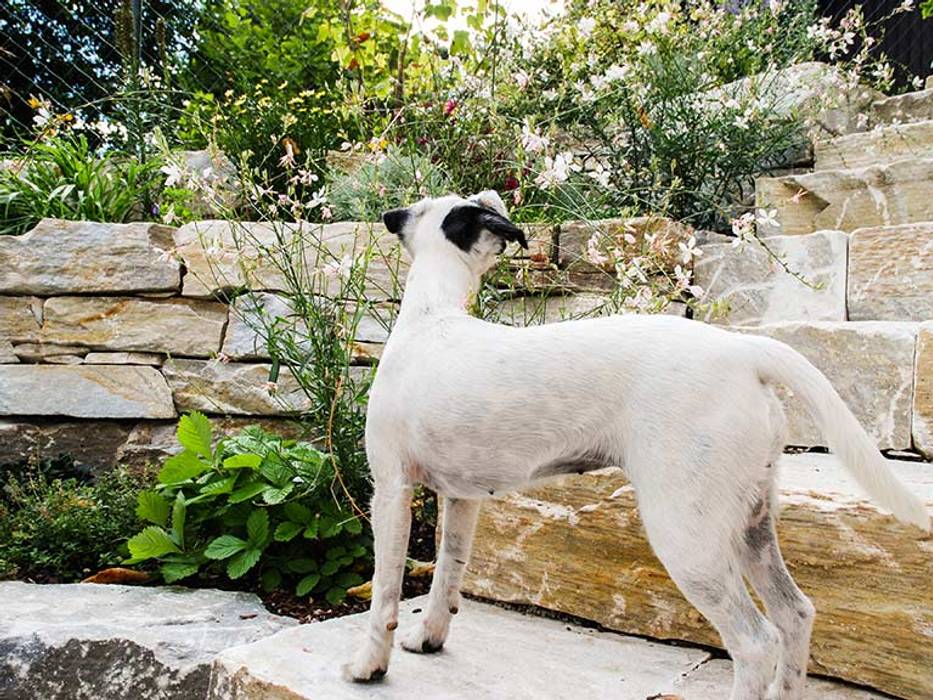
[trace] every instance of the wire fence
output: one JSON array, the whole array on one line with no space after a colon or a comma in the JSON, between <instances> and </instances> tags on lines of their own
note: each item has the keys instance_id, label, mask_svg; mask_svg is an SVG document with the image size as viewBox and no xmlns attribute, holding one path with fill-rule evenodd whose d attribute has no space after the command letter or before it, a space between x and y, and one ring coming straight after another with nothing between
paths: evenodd
<instances>
[{"instance_id":1,"label":"wire fence","mask_svg":"<svg viewBox=\"0 0 933 700\"><path fill-rule=\"evenodd\" d=\"M223 32L211 13L205 11L204 0L6 0L0 3L0 146L27 135L43 116L43 105L55 113L71 113L87 121L113 116L121 95L128 91L127 75L137 75L140 66L159 83L165 109L181 108L184 97L199 89L217 94L231 85L230 76L218 73L211 61L199 61L197 72L181 70L199 57L199 31ZM894 64L897 83L904 89L912 76L925 76L933 71L933 19L922 21L918 8L908 13L899 14L872 28L879 40L878 50L886 52ZM889 16L904 0L819 0L819 12L837 22L853 7L860 6L870 24Z\"/></svg>"}]
</instances>

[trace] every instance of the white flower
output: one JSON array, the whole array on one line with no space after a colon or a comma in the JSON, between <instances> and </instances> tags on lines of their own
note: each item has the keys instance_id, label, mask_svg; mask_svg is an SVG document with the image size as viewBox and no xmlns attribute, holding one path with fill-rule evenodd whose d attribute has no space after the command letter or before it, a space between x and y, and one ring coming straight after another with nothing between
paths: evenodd
<instances>
[{"instance_id":1,"label":"white flower","mask_svg":"<svg viewBox=\"0 0 933 700\"><path fill-rule=\"evenodd\" d=\"M678 247L680 251L682 260L684 264L688 264L695 258L702 256L703 252L702 250L696 247L696 239L694 236L690 236L686 242L679 242Z\"/></svg>"},{"instance_id":2,"label":"white flower","mask_svg":"<svg viewBox=\"0 0 933 700\"><path fill-rule=\"evenodd\" d=\"M608 68L605 74L605 79L610 82L620 81L626 78L630 70L628 66L621 66L617 64L614 64Z\"/></svg>"},{"instance_id":3,"label":"white flower","mask_svg":"<svg viewBox=\"0 0 933 700\"><path fill-rule=\"evenodd\" d=\"M526 152L531 153L544 152L548 147L550 142L548 138L540 134L537 129L532 130L530 125L527 121L523 126L521 140L522 145Z\"/></svg>"},{"instance_id":4,"label":"white flower","mask_svg":"<svg viewBox=\"0 0 933 700\"><path fill-rule=\"evenodd\" d=\"M652 54L656 51L654 44L649 41L642 41L637 48L638 55L643 56L647 56Z\"/></svg>"},{"instance_id":5,"label":"white flower","mask_svg":"<svg viewBox=\"0 0 933 700\"><path fill-rule=\"evenodd\" d=\"M777 209L766 210L764 209L758 209L755 218L756 223L760 226L764 227L768 227L773 229L778 227L779 223L776 217L778 213Z\"/></svg>"},{"instance_id":6,"label":"white flower","mask_svg":"<svg viewBox=\"0 0 933 700\"><path fill-rule=\"evenodd\" d=\"M538 176L535 181L536 184L545 188L551 188L561 184L569 178L570 172L578 172L582 168L577 164L573 163L573 154L569 152L557 154L553 159L549 156L545 156L544 170Z\"/></svg>"},{"instance_id":7,"label":"white flower","mask_svg":"<svg viewBox=\"0 0 933 700\"><path fill-rule=\"evenodd\" d=\"M631 18L622 24L622 30L627 33L634 33L639 31L640 27L639 23Z\"/></svg>"},{"instance_id":8,"label":"white flower","mask_svg":"<svg viewBox=\"0 0 933 700\"><path fill-rule=\"evenodd\" d=\"M183 169L177 162L171 162L159 169L166 176L165 187L171 187L183 181L185 174Z\"/></svg>"},{"instance_id":9,"label":"white flower","mask_svg":"<svg viewBox=\"0 0 933 700\"><path fill-rule=\"evenodd\" d=\"M750 212L748 212L731 221L732 231L736 238L732 243L732 247L735 248L742 246L754 236L755 215Z\"/></svg>"},{"instance_id":10,"label":"white flower","mask_svg":"<svg viewBox=\"0 0 933 700\"><path fill-rule=\"evenodd\" d=\"M341 260L330 260L324 264L323 269L325 275L331 277L339 277L344 279L348 279L353 267L353 260L349 255L345 255Z\"/></svg>"},{"instance_id":11,"label":"white flower","mask_svg":"<svg viewBox=\"0 0 933 700\"><path fill-rule=\"evenodd\" d=\"M609 262L609 257L602 253L599 249L599 232L593 234L587 242L586 247L586 256L588 261L593 265L601 267Z\"/></svg>"},{"instance_id":12,"label":"white flower","mask_svg":"<svg viewBox=\"0 0 933 700\"><path fill-rule=\"evenodd\" d=\"M595 90L600 91L608 85L608 81L603 75L595 74L590 75L590 81L592 85Z\"/></svg>"},{"instance_id":13,"label":"white flower","mask_svg":"<svg viewBox=\"0 0 933 700\"><path fill-rule=\"evenodd\" d=\"M530 82L530 76L525 70L520 70L515 73L515 78L516 82L520 89L524 90Z\"/></svg>"},{"instance_id":14,"label":"white flower","mask_svg":"<svg viewBox=\"0 0 933 700\"><path fill-rule=\"evenodd\" d=\"M769 0L769 6L770 12L774 15L779 14L783 8L784 0Z\"/></svg>"},{"instance_id":15,"label":"white flower","mask_svg":"<svg viewBox=\"0 0 933 700\"><path fill-rule=\"evenodd\" d=\"M326 201L326 197L323 189L320 189L313 193L312 198L304 205L309 209L313 209L324 204Z\"/></svg>"},{"instance_id":16,"label":"white flower","mask_svg":"<svg viewBox=\"0 0 933 700\"><path fill-rule=\"evenodd\" d=\"M596 20L590 17L583 17L578 24L578 33L584 38L589 38L595 29L596 25Z\"/></svg>"},{"instance_id":17,"label":"white flower","mask_svg":"<svg viewBox=\"0 0 933 700\"><path fill-rule=\"evenodd\" d=\"M606 188L608 187L610 183L611 171L603 166L602 163L597 162L593 169L585 174L597 182L601 187Z\"/></svg>"},{"instance_id":18,"label":"white flower","mask_svg":"<svg viewBox=\"0 0 933 700\"><path fill-rule=\"evenodd\" d=\"M657 14L646 26L646 30L651 33L665 34L668 30L668 25L671 19L671 13L664 11Z\"/></svg>"}]
</instances>

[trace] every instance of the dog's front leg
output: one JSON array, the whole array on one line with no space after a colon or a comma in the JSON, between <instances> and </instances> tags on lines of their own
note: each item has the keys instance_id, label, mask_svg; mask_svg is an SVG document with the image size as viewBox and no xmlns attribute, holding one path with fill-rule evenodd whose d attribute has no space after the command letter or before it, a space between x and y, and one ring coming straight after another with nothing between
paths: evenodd
<instances>
[{"instance_id":1,"label":"dog's front leg","mask_svg":"<svg viewBox=\"0 0 933 700\"><path fill-rule=\"evenodd\" d=\"M458 612L460 604L460 588L471 550L481 501L469 499L449 498L445 500L441 548L431 587L426 613L422 621L402 641L403 648L409 651L421 653L431 653L441 649L447 638L452 615Z\"/></svg>"},{"instance_id":2,"label":"dog's front leg","mask_svg":"<svg viewBox=\"0 0 933 700\"><path fill-rule=\"evenodd\" d=\"M366 637L350 664L345 667L345 673L351 680L363 682L380 679L387 671L398 615L398 608L408 545L411 517L410 507L412 488L411 484L387 481L382 484L377 477L372 508L375 556L375 569L373 578L372 597Z\"/></svg>"}]
</instances>

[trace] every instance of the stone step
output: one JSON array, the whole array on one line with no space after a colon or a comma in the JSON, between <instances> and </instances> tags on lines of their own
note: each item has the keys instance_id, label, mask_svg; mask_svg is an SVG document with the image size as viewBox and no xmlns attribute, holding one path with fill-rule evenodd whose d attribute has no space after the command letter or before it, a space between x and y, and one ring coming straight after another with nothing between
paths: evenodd
<instances>
[{"instance_id":1,"label":"stone step","mask_svg":"<svg viewBox=\"0 0 933 700\"><path fill-rule=\"evenodd\" d=\"M870 120L871 125L913 122L933 119L933 88L928 87L923 90L890 97L876 101L871 105Z\"/></svg>"},{"instance_id":2,"label":"stone step","mask_svg":"<svg viewBox=\"0 0 933 700\"><path fill-rule=\"evenodd\" d=\"M814 169L818 171L865 167L865 166L885 164L910 157L933 157L933 119L913 123L885 126L879 126L871 131L846 135L825 141L817 141L814 146Z\"/></svg>"},{"instance_id":3,"label":"stone step","mask_svg":"<svg viewBox=\"0 0 933 700\"><path fill-rule=\"evenodd\" d=\"M851 231L862 227L906 224L933 220L933 158L907 158L886 164L850 169L817 171L812 173L786 175L782 177L761 177L756 180L756 207L775 211L776 224L759 224L758 231L763 236L806 234L821 230L836 230Z\"/></svg>"},{"instance_id":4,"label":"stone step","mask_svg":"<svg viewBox=\"0 0 933 700\"><path fill-rule=\"evenodd\" d=\"M87 584L41 585L5 581L0 586L0 697L11 700L80 698L160 700L186 700L205 697L209 686L212 660L223 649L249 643L295 625L297 621L269 614L255 595L214 590L191 590L173 587L152 588Z\"/></svg>"},{"instance_id":5,"label":"stone step","mask_svg":"<svg viewBox=\"0 0 933 700\"><path fill-rule=\"evenodd\" d=\"M365 614L355 615L289 629L259 641L220 652L215 662L209 700L311 700L326 699L435 700L541 700L575 700L579 698L614 698L636 700L673 695L684 700L720 700L728 695L731 682L731 664L701 649L667 645L506 610L465 599L442 654L418 655L395 650L387 677L380 684L352 685L341 677L341 669L363 636ZM883 696L825 680L811 680L810 691L823 700L869 700ZM415 624L427 601L425 597L401 603L400 632Z\"/></svg>"},{"instance_id":6,"label":"stone step","mask_svg":"<svg viewBox=\"0 0 933 700\"><path fill-rule=\"evenodd\" d=\"M933 697L933 591L929 536L915 527L902 525L861 496L851 478L832 455L786 455L778 462L781 520L778 528L783 552L792 574L817 607L809 672L840 677L903 697ZM466 592L489 599L539 606L592 620L609 629L661 639L675 639L720 646L718 635L684 599L646 543L633 490L617 470L604 470L580 476L563 477L550 484L484 504L465 587ZM927 463L891 462L893 468L910 488L933 507L933 471ZM500 654L507 653L508 645L489 644Z\"/></svg>"}]
</instances>

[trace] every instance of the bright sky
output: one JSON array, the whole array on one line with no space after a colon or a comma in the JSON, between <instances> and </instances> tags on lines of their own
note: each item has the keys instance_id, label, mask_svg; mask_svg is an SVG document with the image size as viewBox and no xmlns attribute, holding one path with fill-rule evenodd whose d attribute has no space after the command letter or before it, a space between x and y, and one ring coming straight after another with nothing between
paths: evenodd
<instances>
[{"instance_id":1,"label":"bright sky","mask_svg":"<svg viewBox=\"0 0 933 700\"><path fill-rule=\"evenodd\" d=\"M518 12L531 17L538 17L547 9L553 14L563 8L563 0L499 0L501 5L512 12ZM426 0L383 0L384 5L401 16L410 20L415 8L424 6ZM456 25L463 24L461 19L452 23ZM491 4L497 0L488 0Z\"/></svg>"}]
</instances>

